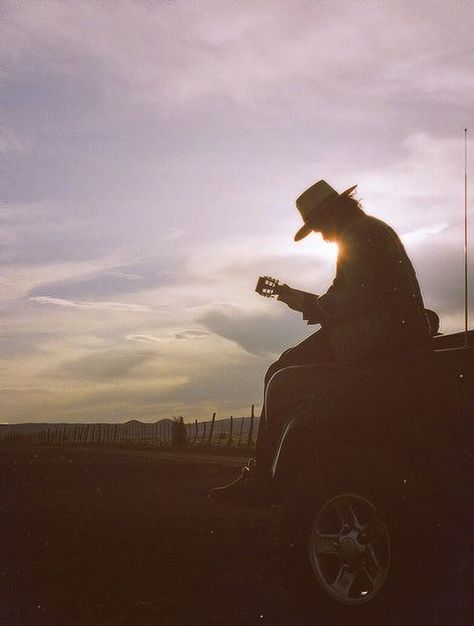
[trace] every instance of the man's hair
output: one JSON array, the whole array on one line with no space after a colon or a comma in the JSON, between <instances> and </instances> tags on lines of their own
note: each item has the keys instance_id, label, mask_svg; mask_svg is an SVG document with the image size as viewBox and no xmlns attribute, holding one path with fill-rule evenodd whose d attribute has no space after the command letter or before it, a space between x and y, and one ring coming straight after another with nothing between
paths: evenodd
<instances>
[{"instance_id":1,"label":"man's hair","mask_svg":"<svg viewBox=\"0 0 474 626\"><path fill-rule=\"evenodd\" d=\"M360 201L355 198L353 194L341 195L323 211L318 220L318 224L329 223L337 224L340 227L345 225L355 217L365 215L360 202Z\"/></svg>"},{"instance_id":2,"label":"man's hair","mask_svg":"<svg viewBox=\"0 0 474 626\"><path fill-rule=\"evenodd\" d=\"M347 195L343 195L339 196L337 204L339 213L343 219L346 218L351 218L355 216L360 215L364 213L360 201L356 199L353 193Z\"/></svg>"}]
</instances>

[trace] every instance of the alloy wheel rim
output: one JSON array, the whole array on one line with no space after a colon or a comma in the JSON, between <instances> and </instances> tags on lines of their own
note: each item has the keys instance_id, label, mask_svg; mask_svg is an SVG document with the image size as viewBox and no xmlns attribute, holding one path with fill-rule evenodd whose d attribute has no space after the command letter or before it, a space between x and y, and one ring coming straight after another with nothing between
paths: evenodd
<instances>
[{"instance_id":1,"label":"alloy wheel rim","mask_svg":"<svg viewBox=\"0 0 474 626\"><path fill-rule=\"evenodd\" d=\"M309 555L313 571L322 589L332 598L341 604L364 604L371 600L380 592L386 581L390 569L391 553L391 545L388 527L378 516L376 506L366 498L356 494L346 493L334 497L325 502L314 519L310 529L309 542Z\"/></svg>"}]
</instances>

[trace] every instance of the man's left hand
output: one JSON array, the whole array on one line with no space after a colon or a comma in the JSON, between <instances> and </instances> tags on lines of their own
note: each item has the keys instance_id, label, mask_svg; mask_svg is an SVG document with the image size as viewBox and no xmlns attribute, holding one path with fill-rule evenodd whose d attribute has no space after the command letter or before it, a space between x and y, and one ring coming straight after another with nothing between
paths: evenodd
<instances>
[{"instance_id":1,"label":"man's left hand","mask_svg":"<svg viewBox=\"0 0 474 626\"><path fill-rule=\"evenodd\" d=\"M283 302L290 308L296 311L302 312L305 306L306 297L304 293L300 291L292 289L288 285L284 284L280 286L280 292L276 299Z\"/></svg>"}]
</instances>

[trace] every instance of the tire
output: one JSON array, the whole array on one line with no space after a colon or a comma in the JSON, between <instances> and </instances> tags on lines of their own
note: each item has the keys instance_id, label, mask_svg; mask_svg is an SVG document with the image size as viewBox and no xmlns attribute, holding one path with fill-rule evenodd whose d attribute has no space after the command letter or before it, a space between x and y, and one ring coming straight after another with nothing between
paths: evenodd
<instances>
[{"instance_id":1,"label":"tire","mask_svg":"<svg viewBox=\"0 0 474 626\"><path fill-rule=\"evenodd\" d=\"M342 462L330 461L310 472L299 480L287 502L286 537L286 565L288 573L288 585L297 606L306 613L316 609L319 616L323 612L344 622L381 616L387 624L387 608L395 603L399 607L406 605L406 597L398 597L403 577L413 553L410 549L400 549L404 544L400 540L405 517L402 507L392 505L397 483L394 471L373 460L344 458Z\"/></svg>"}]
</instances>

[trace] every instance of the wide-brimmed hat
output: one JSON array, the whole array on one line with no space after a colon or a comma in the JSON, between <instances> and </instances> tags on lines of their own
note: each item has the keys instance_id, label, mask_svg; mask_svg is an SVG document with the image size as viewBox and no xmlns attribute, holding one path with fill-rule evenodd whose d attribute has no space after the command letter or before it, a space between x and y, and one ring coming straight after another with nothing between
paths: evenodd
<instances>
[{"instance_id":1,"label":"wide-brimmed hat","mask_svg":"<svg viewBox=\"0 0 474 626\"><path fill-rule=\"evenodd\" d=\"M340 194L324 180L320 180L314 184L303 192L296 200L296 206L300 213L305 223L296 234L293 240L298 241L305 237L315 228L317 228L316 222L318 217L330 203L334 198L350 195L358 185L352 186Z\"/></svg>"}]
</instances>

